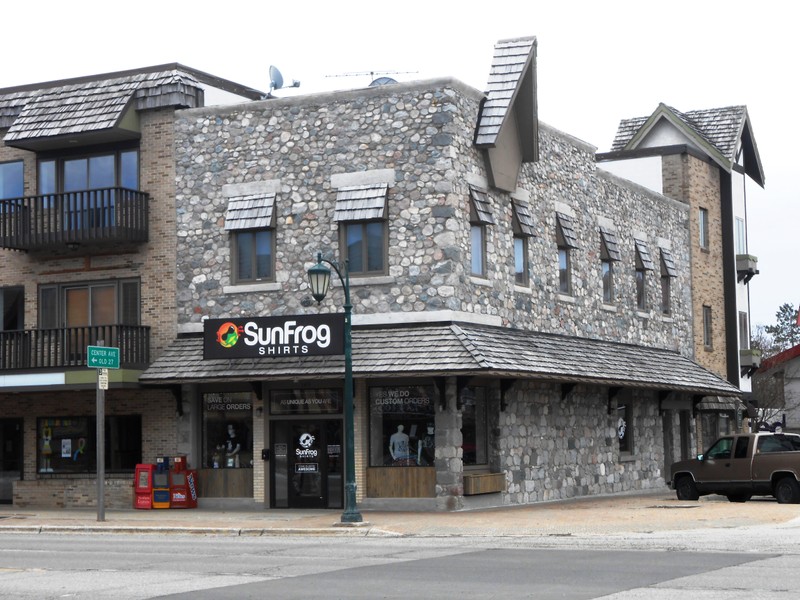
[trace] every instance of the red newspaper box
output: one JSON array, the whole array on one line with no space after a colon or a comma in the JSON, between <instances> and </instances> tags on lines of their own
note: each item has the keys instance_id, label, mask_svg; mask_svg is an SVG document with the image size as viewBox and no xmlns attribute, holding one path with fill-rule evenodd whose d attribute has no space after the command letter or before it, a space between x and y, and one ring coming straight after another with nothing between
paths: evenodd
<instances>
[{"instance_id":1,"label":"red newspaper box","mask_svg":"<svg viewBox=\"0 0 800 600\"><path fill-rule=\"evenodd\" d=\"M173 467L170 472L170 508L196 508L197 504L196 471L188 470L185 456L173 457Z\"/></svg>"},{"instance_id":2,"label":"red newspaper box","mask_svg":"<svg viewBox=\"0 0 800 600\"><path fill-rule=\"evenodd\" d=\"M152 509L152 474L155 468L154 464L138 464L135 469L134 486L134 494L133 509Z\"/></svg>"}]
</instances>

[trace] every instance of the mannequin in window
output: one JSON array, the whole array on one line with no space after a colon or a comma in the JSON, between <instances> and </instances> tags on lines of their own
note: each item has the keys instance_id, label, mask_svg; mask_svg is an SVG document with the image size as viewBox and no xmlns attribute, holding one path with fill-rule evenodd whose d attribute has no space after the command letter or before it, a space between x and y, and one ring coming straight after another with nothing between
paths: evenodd
<instances>
[{"instance_id":1,"label":"mannequin in window","mask_svg":"<svg viewBox=\"0 0 800 600\"><path fill-rule=\"evenodd\" d=\"M431 466L434 464L435 452L435 448L434 423L428 423L426 429L426 434L418 441L417 456L417 464L420 466Z\"/></svg>"},{"instance_id":2,"label":"mannequin in window","mask_svg":"<svg viewBox=\"0 0 800 600\"><path fill-rule=\"evenodd\" d=\"M241 443L237 436L236 429L233 424L228 424L227 429L228 436L225 447L226 453L226 467L240 467L240 459L239 454L241 450Z\"/></svg>"},{"instance_id":3,"label":"mannequin in window","mask_svg":"<svg viewBox=\"0 0 800 600\"><path fill-rule=\"evenodd\" d=\"M395 463L402 461L407 461L409 457L409 436L404 433L404 425L397 425L397 432L390 437L389 446L389 451L392 458Z\"/></svg>"}]
</instances>

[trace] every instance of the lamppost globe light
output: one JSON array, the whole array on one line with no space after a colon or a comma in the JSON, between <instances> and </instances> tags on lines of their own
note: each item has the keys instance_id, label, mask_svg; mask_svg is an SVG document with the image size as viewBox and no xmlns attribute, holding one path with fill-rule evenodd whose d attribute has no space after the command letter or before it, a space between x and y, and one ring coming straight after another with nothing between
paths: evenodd
<instances>
[{"instance_id":1,"label":"lamppost globe light","mask_svg":"<svg viewBox=\"0 0 800 600\"><path fill-rule=\"evenodd\" d=\"M311 289L312 297L319 303L324 299L329 288L331 276L331 270L322 263L321 254L318 258L318 263L312 267L308 269L309 282Z\"/></svg>"}]
</instances>

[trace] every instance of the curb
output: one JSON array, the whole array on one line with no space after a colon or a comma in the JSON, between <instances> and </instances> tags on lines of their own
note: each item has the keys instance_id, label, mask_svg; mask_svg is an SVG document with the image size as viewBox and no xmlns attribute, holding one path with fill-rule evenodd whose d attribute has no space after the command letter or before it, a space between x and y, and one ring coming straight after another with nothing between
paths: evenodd
<instances>
[{"instance_id":1,"label":"curb","mask_svg":"<svg viewBox=\"0 0 800 600\"><path fill-rule=\"evenodd\" d=\"M349 537L404 537L404 534L368 527L353 528L349 527L313 528L247 528L225 527L182 527L166 526L162 527L144 526L103 526L81 525L17 525L13 526L0 526L0 533L41 534L118 534L206 535L240 537L295 536L303 535Z\"/></svg>"}]
</instances>

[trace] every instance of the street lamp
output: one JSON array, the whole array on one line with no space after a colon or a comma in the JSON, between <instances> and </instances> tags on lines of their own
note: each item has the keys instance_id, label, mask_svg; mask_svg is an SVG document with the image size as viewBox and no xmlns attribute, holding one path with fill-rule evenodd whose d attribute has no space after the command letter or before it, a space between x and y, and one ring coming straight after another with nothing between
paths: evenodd
<instances>
[{"instance_id":1,"label":"street lamp","mask_svg":"<svg viewBox=\"0 0 800 600\"><path fill-rule=\"evenodd\" d=\"M325 298L330 285L331 271L325 264L330 265L341 281L344 293L344 309L345 313L344 336L345 369L344 390L345 439L345 508L341 518L341 523L361 523L363 519L357 507L356 496L354 433L353 392L351 325L352 304L350 299L348 263L345 259L343 265L323 258L322 253L318 253L318 263L308 270L309 281L313 298L319 303Z\"/></svg>"}]
</instances>

